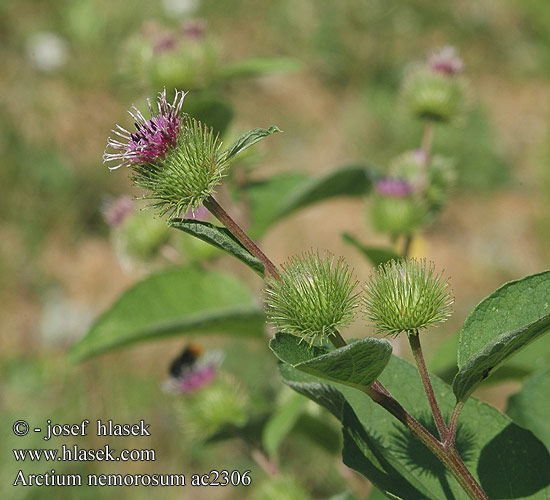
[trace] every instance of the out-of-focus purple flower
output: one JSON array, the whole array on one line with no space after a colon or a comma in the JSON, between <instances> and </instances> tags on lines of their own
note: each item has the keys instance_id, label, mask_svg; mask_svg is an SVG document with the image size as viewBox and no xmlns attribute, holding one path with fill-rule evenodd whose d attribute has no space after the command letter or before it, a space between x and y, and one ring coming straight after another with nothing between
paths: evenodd
<instances>
[{"instance_id":1,"label":"out-of-focus purple flower","mask_svg":"<svg viewBox=\"0 0 550 500\"><path fill-rule=\"evenodd\" d=\"M132 212L134 208L132 200L130 196L121 196L117 198L107 202L102 209L102 213L105 220L111 227L116 227L122 224L126 217Z\"/></svg>"},{"instance_id":2,"label":"out-of-focus purple flower","mask_svg":"<svg viewBox=\"0 0 550 500\"><path fill-rule=\"evenodd\" d=\"M168 32L164 32L156 37L153 43L154 52L157 54L173 51L176 47L177 43L177 40L173 33Z\"/></svg>"},{"instance_id":3,"label":"out-of-focus purple flower","mask_svg":"<svg viewBox=\"0 0 550 500\"><path fill-rule=\"evenodd\" d=\"M216 377L218 369L223 359L223 353L217 350L209 351L203 354L201 347L194 344L189 344L178 357L171 362L169 371L170 373L170 379L166 380L163 386L166 391L178 394L188 394L198 390L206 386Z\"/></svg>"},{"instance_id":4,"label":"out-of-focus purple flower","mask_svg":"<svg viewBox=\"0 0 550 500\"><path fill-rule=\"evenodd\" d=\"M186 213L184 217L185 218L189 219L206 220L210 217L210 212L204 206L200 206L194 210L193 209L189 209Z\"/></svg>"},{"instance_id":5,"label":"out-of-focus purple flower","mask_svg":"<svg viewBox=\"0 0 550 500\"><path fill-rule=\"evenodd\" d=\"M436 52L435 52L429 57L428 64L430 68L433 72L453 76L459 74L463 71L463 61L458 55L456 48L452 46L446 46Z\"/></svg>"},{"instance_id":6,"label":"out-of-focus purple flower","mask_svg":"<svg viewBox=\"0 0 550 500\"><path fill-rule=\"evenodd\" d=\"M204 37L206 29L206 24L205 20L201 19L196 19L192 20L186 21L181 25L181 33L185 38L197 41L200 40Z\"/></svg>"},{"instance_id":7,"label":"out-of-focus purple flower","mask_svg":"<svg viewBox=\"0 0 550 500\"><path fill-rule=\"evenodd\" d=\"M411 194L413 189L411 185L406 181L401 179L395 178L384 178L376 183L375 189L379 194L390 197L398 198L402 198L407 196Z\"/></svg>"},{"instance_id":8,"label":"out-of-focus purple flower","mask_svg":"<svg viewBox=\"0 0 550 500\"><path fill-rule=\"evenodd\" d=\"M142 165L153 162L162 157L172 148L176 146L178 134L182 121L181 110L185 93L176 91L173 103L168 103L166 99L166 88L159 95L157 101L157 115L151 103L147 98L151 118L147 120L135 106L128 112L134 120L136 132L132 133L118 125L112 132L124 141L109 137L107 143L107 147L103 156L104 163L114 161L120 162L109 169L113 170L122 166L137 165ZM110 147L115 153L107 152Z\"/></svg>"},{"instance_id":9,"label":"out-of-focus purple flower","mask_svg":"<svg viewBox=\"0 0 550 500\"><path fill-rule=\"evenodd\" d=\"M175 380L175 388L177 392L187 394L195 391L203 387L213 380L216 374L216 366L212 364L197 367Z\"/></svg>"}]
</instances>

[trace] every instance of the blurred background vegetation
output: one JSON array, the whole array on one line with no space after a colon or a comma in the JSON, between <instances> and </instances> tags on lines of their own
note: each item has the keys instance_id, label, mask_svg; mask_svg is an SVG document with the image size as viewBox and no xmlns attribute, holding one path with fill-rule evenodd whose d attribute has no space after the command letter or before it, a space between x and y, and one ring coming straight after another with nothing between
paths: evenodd
<instances>
[{"instance_id":1,"label":"blurred background vegetation","mask_svg":"<svg viewBox=\"0 0 550 500\"><path fill-rule=\"evenodd\" d=\"M130 3L101 0L3 0L0 4L0 191L0 344L2 436L5 448L45 446L38 435L17 439L10 431L13 420L24 418L34 425L46 422L73 423L102 418L128 423L144 419L151 424L152 437L124 440L124 448L155 448L158 457L155 463L99 464L63 464L57 472L193 473L215 469L253 469L251 488L162 490L162 498L282 498L275 488L261 488L268 478L245 447L233 440L204 446L189 430L184 417L185 396L168 394L161 389L170 361L186 342L180 338L145 344L73 366L66 360L66 350L122 291L155 266L124 268L117 259L101 209L108 198L134 192L124 172L109 172L100 159L113 124L130 125L125 110L159 91L170 77L170 62L146 83L136 76L135 44L162 29L178 30L186 21L199 19L207 37L214 67L252 58L285 57L296 63L254 78L226 79L215 90L230 102L235 114L228 135L275 124L285 132L263 143L252 175L261 178L276 172L304 171L316 174L353 162L370 162L384 170L392 156L418 146L423 129L399 106L399 87L408 65L444 45L455 45L461 53L469 83L469 111L459 123L437 129L433 151L455 157L459 172L458 187L442 218L414 243L413 254L428 257L451 276L456 299L455 315L445 328L431 334L430 351L460 326L471 307L502 283L550 267L549 65L550 61L550 3L544 0L461 0L452 2L363 0L279 0L268 2L253 0L136 0ZM349 230L371 244L381 241L368 225L364 201L339 199L303 210L275 226L262 241L266 251L277 264L295 253L315 247L345 255L363 280L371 270L361 257L341 241L340 232ZM352 483L358 496L369 488L341 466L339 456L298 435L284 444L281 460L313 498L328 498ZM246 384L247 397L264 401L281 394L274 360L264 341L230 341L226 338L200 341L225 351L224 371ZM10 487L19 467L27 473L52 469L47 463L18 465L6 452L0 461L2 498L98 498L96 489L45 490ZM149 490L103 488L101 498L146 498ZM502 409L511 387L499 385L479 394ZM239 265L225 260L221 264L242 276L258 291L262 283ZM75 441L82 447L103 447L102 439L92 436ZM174 77L188 80L190 87L205 85L191 75ZM351 334L361 335L362 325L357 322ZM189 56L190 69L197 60Z\"/></svg>"}]
</instances>

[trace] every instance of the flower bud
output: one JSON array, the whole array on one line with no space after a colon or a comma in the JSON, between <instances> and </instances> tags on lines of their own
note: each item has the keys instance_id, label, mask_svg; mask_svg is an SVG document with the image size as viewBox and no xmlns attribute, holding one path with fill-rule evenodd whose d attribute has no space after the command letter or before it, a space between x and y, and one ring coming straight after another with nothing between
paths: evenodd
<instances>
[{"instance_id":1,"label":"flower bud","mask_svg":"<svg viewBox=\"0 0 550 500\"><path fill-rule=\"evenodd\" d=\"M455 119L461 115L465 106L466 94L464 82L457 76L463 71L463 62L459 57L455 48L448 46L432 54L426 63L418 65L409 72L403 84L403 97L413 115L418 118L444 122L448 122Z\"/></svg>"},{"instance_id":2,"label":"flower bud","mask_svg":"<svg viewBox=\"0 0 550 500\"><path fill-rule=\"evenodd\" d=\"M443 279L442 273L438 274L432 264L427 264L425 260L409 259L405 259L397 261L393 260L378 267L372 275L365 287L364 305L367 319L377 328L378 332L388 334L411 333L446 320L450 316L453 300L448 281Z\"/></svg>"},{"instance_id":3,"label":"flower bud","mask_svg":"<svg viewBox=\"0 0 550 500\"><path fill-rule=\"evenodd\" d=\"M389 233L394 237L401 235L409 235L413 233L425 222L426 214L425 208L422 203L415 198L412 193L412 187L408 182L401 179L393 178L386 178L378 182L375 187L375 193L370 206L370 211L371 221L376 231Z\"/></svg>"},{"instance_id":4,"label":"flower bud","mask_svg":"<svg viewBox=\"0 0 550 500\"><path fill-rule=\"evenodd\" d=\"M216 380L200 390L188 395L181 407L181 421L184 431L197 440L204 440L227 426L243 427L247 422L249 410L249 403L248 396L243 388L234 377L226 374L219 374Z\"/></svg>"},{"instance_id":5,"label":"flower bud","mask_svg":"<svg viewBox=\"0 0 550 500\"><path fill-rule=\"evenodd\" d=\"M170 29L156 22L149 22L144 25L141 32L129 38L124 44L121 56L121 74L127 81L145 88L156 88L160 86L194 89L201 89L210 85L215 78L219 64L219 52L218 47L214 40L206 35L206 24L204 20L197 19L184 22L179 30Z\"/></svg>"},{"instance_id":6,"label":"flower bud","mask_svg":"<svg viewBox=\"0 0 550 500\"><path fill-rule=\"evenodd\" d=\"M334 256L328 253L322 258L317 254L311 253L292 258L282 269L280 280L269 278L265 292L266 312L269 322L280 331L306 338L311 343L317 340L322 342L338 328L351 322L354 316L353 311L357 305L358 295L354 290L357 284L344 260L340 258L335 261Z\"/></svg>"},{"instance_id":7,"label":"flower bud","mask_svg":"<svg viewBox=\"0 0 550 500\"><path fill-rule=\"evenodd\" d=\"M427 182L424 197L427 203L428 212L434 213L438 212L446 201L456 181L456 173L454 161L439 155L434 155L430 157L429 163L426 168ZM426 160L426 154L420 149L418 149L401 154L390 163L389 172L392 176L403 179L415 187L422 185L424 173L424 164Z\"/></svg>"},{"instance_id":8,"label":"flower bud","mask_svg":"<svg viewBox=\"0 0 550 500\"><path fill-rule=\"evenodd\" d=\"M422 67L412 70L407 76L403 85L403 95L407 105L414 116L418 118L444 122L448 122L457 118L463 111L465 104L465 90L461 80L438 72L434 72L426 68Z\"/></svg>"}]
</instances>

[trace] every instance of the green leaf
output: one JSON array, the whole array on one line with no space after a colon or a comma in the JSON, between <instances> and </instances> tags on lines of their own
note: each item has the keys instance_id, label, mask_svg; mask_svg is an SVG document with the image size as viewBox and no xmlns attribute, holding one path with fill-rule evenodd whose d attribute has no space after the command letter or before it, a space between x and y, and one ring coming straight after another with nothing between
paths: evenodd
<instances>
[{"instance_id":1,"label":"green leaf","mask_svg":"<svg viewBox=\"0 0 550 500\"><path fill-rule=\"evenodd\" d=\"M483 385L500 383L504 380L521 380L536 372L550 370L550 334L540 338L536 343L530 344L496 368L489 378L482 382ZM428 367L430 371L438 375L446 382L451 383L458 371L456 363L456 357L459 341L459 333L446 339L431 352Z\"/></svg>"},{"instance_id":2,"label":"green leaf","mask_svg":"<svg viewBox=\"0 0 550 500\"><path fill-rule=\"evenodd\" d=\"M377 173L372 167L363 165L353 165L338 168L316 178L312 178L303 174L283 174L264 181L249 184L246 189L250 203L253 223L250 233L255 237L262 236L270 225L302 208L334 197L345 196L363 196L370 191L373 179L377 178Z\"/></svg>"},{"instance_id":3,"label":"green leaf","mask_svg":"<svg viewBox=\"0 0 550 500\"><path fill-rule=\"evenodd\" d=\"M174 335L204 333L215 333L257 335L263 335L265 320L264 312L257 306L255 297L245 285L233 276L217 271L208 271L192 268L172 268L150 276L130 288L104 313L96 321L85 336L74 345L69 354L71 361L78 362L113 349L145 340L152 340Z\"/></svg>"},{"instance_id":4,"label":"green leaf","mask_svg":"<svg viewBox=\"0 0 550 500\"><path fill-rule=\"evenodd\" d=\"M507 332L492 340L484 349L480 351L465 364L460 368L453 382L453 389L458 401L465 401L480 383L490 375L491 371L497 367L505 360L510 357L543 334L550 331L550 314L513 332Z\"/></svg>"},{"instance_id":5,"label":"green leaf","mask_svg":"<svg viewBox=\"0 0 550 500\"><path fill-rule=\"evenodd\" d=\"M333 170L300 186L295 192L289 194L282 205L281 205L277 214L277 218L282 218L302 208L319 202L326 199L342 196L362 196L368 193L372 186L372 182L377 176L376 172L372 167L363 165L350 165Z\"/></svg>"},{"instance_id":6,"label":"green leaf","mask_svg":"<svg viewBox=\"0 0 550 500\"><path fill-rule=\"evenodd\" d=\"M221 78L249 77L276 72L293 72L298 71L302 68L302 64L297 60L292 58L278 57L265 57L261 58L253 58L234 62L225 66L221 71Z\"/></svg>"},{"instance_id":7,"label":"green leaf","mask_svg":"<svg viewBox=\"0 0 550 500\"><path fill-rule=\"evenodd\" d=\"M315 376L354 387L361 388L370 385L377 378L387 365L391 356L392 346L387 339L365 338L310 360L297 364L295 368Z\"/></svg>"},{"instance_id":8,"label":"green leaf","mask_svg":"<svg viewBox=\"0 0 550 500\"><path fill-rule=\"evenodd\" d=\"M309 345L294 335L277 333L275 338L271 340L270 347L280 359L290 364L295 368L315 376L354 387L361 388L370 385L384 369L391 357L392 345L388 340L368 337L322 355L320 349Z\"/></svg>"},{"instance_id":9,"label":"green leaf","mask_svg":"<svg viewBox=\"0 0 550 500\"><path fill-rule=\"evenodd\" d=\"M264 273L264 265L259 259L254 256L225 228L219 227L207 222L191 219L174 219L168 222L169 226L176 228L194 236L222 250L235 257L250 267L262 277Z\"/></svg>"},{"instance_id":10,"label":"green leaf","mask_svg":"<svg viewBox=\"0 0 550 500\"><path fill-rule=\"evenodd\" d=\"M272 126L268 129L256 128L249 131L239 137L229 148L226 152L225 160L230 160L238 154L258 142L262 139L277 132L282 132L277 126Z\"/></svg>"},{"instance_id":11,"label":"green leaf","mask_svg":"<svg viewBox=\"0 0 550 500\"><path fill-rule=\"evenodd\" d=\"M322 347L311 345L296 336L287 333L277 332L274 337L269 341L269 346L272 351L279 360L294 366L300 363L305 362L327 353L328 349Z\"/></svg>"},{"instance_id":12,"label":"green leaf","mask_svg":"<svg viewBox=\"0 0 550 500\"><path fill-rule=\"evenodd\" d=\"M280 362L279 369L283 382L297 392L307 397L326 409L334 415L337 419L341 420L342 416L342 407L345 402L344 396L335 388L329 384L323 383L321 379L300 371L285 363Z\"/></svg>"},{"instance_id":13,"label":"green leaf","mask_svg":"<svg viewBox=\"0 0 550 500\"><path fill-rule=\"evenodd\" d=\"M452 477L423 445L407 431L403 425L358 391L338 385L336 387L351 406L344 408L344 462L365 475L380 489L404 499L427 499L436 500L450 498L467 500L467 496ZM457 447L472 474L478 479L490 498L515 498L548 499L550 494L550 456L544 446L531 433L514 424L505 416L491 406L471 398L465 405L459 422L457 436ZM393 356L388 366L379 379L395 398L433 434L436 430L416 368L402 359ZM435 376L431 376L435 392L444 415L448 418L455 403L455 398L450 388Z\"/></svg>"},{"instance_id":14,"label":"green leaf","mask_svg":"<svg viewBox=\"0 0 550 500\"><path fill-rule=\"evenodd\" d=\"M521 390L509 397L508 403L507 414L519 425L531 431L550 449L550 427L549 423L550 407L549 389L550 387L550 370L535 375L526 380Z\"/></svg>"},{"instance_id":15,"label":"green leaf","mask_svg":"<svg viewBox=\"0 0 550 500\"><path fill-rule=\"evenodd\" d=\"M258 238L264 235L269 226L277 221L277 215L288 194L293 192L311 177L302 172L281 174L262 181L256 181L246 186L246 195L250 205L251 226L246 232L253 238Z\"/></svg>"},{"instance_id":16,"label":"green leaf","mask_svg":"<svg viewBox=\"0 0 550 500\"><path fill-rule=\"evenodd\" d=\"M459 371L453 382L453 389L458 400L465 401L475 388L501 363L550 329L550 271L546 271L504 285L480 303L467 318L461 331L458 352L458 363Z\"/></svg>"},{"instance_id":17,"label":"green leaf","mask_svg":"<svg viewBox=\"0 0 550 500\"><path fill-rule=\"evenodd\" d=\"M263 446L270 457L275 457L280 446L283 441L293 428L304 409L306 400L298 394L292 394L291 397L282 405L275 410L267 421L263 430L262 439Z\"/></svg>"},{"instance_id":18,"label":"green leaf","mask_svg":"<svg viewBox=\"0 0 550 500\"><path fill-rule=\"evenodd\" d=\"M344 423L344 463L363 474L389 497L411 500L438 500L442 499L467 500L467 495L425 446L410 434L403 425L378 405L374 404L364 393L340 384L326 383L321 379L299 371L287 364L280 364L279 369L285 383L329 410ZM519 427L493 407L472 398L465 404L457 432L457 446L470 471L480 481L490 498L548 500L550 493L550 456L542 443L529 432ZM437 433L416 367L393 355L390 363L379 379L398 401L432 433ZM430 376L444 416L448 418L456 400L450 387L434 376Z\"/></svg>"},{"instance_id":19,"label":"green leaf","mask_svg":"<svg viewBox=\"0 0 550 500\"><path fill-rule=\"evenodd\" d=\"M379 247L366 246L361 243L354 237L348 233L343 233L341 236L343 241L359 250L374 266L378 266L392 260L398 260L401 256L399 255L391 249Z\"/></svg>"},{"instance_id":20,"label":"green leaf","mask_svg":"<svg viewBox=\"0 0 550 500\"><path fill-rule=\"evenodd\" d=\"M376 488L373 488L370 494L367 499L368 500L384 500L388 498L395 500L405 500L389 493L385 494Z\"/></svg>"},{"instance_id":21,"label":"green leaf","mask_svg":"<svg viewBox=\"0 0 550 500\"><path fill-rule=\"evenodd\" d=\"M339 453L341 448L341 435L340 428L335 426L332 420L327 418L327 416L324 412L315 414L309 413L302 413L299 417L293 430L293 432L299 433L308 438L315 445L322 448L328 453L332 455ZM302 397L301 399L305 401Z\"/></svg>"}]
</instances>

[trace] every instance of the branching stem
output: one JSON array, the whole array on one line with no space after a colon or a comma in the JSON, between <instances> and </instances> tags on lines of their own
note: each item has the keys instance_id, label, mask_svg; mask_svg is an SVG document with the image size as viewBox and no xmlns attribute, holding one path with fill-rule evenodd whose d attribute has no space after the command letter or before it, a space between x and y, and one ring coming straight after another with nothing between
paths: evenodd
<instances>
[{"instance_id":1,"label":"branching stem","mask_svg":"<svg viewBox=\"0 0 550 500\"><path fill-rule=\"evenodd\" d=\"M452 474L471 499L476 500L489 500L481 487L465 466L454 445L454 435L456 431L456 421L461 409L458 404L453 413L450 424L450 431L446 427L436 402L420 348L418 336L411 334L409 337L413 351L420 361L419 368L436 423L440 417L441 421L438 425L441 441L434 437L424 426L408 413L383 385L380 381L376 380L369 386L365 386L362 390L376 403L384 408L407 427L443 464ZM270 274L277 280L281 279L279 272L273 263L216 201L211 195L204 202L204 206L255 256L264 263L266 273ZM268 473L277 474L277 468L263 454L256 451L253 456ZM344 347L347 343L336 329L329 335L329 339L336 348ZM431 396L436 405L432 407Z\"/></svg>"},{"instance_id":2,"label":"branching stem","mask_svg":"<svg viewBox=\"0 0 550 500\"><path fill-rule=\"evenodd\" d=\"M441 416L425 365L418 340L419 352L431 393L441 420L440 441L429 432L426 428L404 409L379 380L375 380L370 386L363 387L362 391L366 394L376 403L381 406L396 418L412 432L441 462L452 474L463 489L472 500L489 500L482 488L464 464L454 444L454 435L453 442L449 441L450 434ZM455 421L460 411L455 408ZM451 423L456 430L456 424L451 418ZM333 341L336 347L340 347Z\"/></svg>"}]
</instances>

